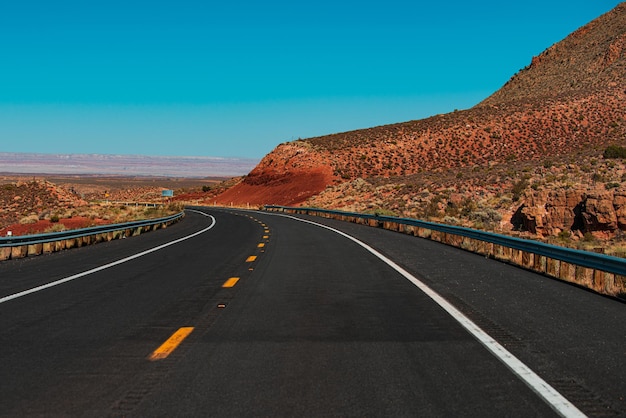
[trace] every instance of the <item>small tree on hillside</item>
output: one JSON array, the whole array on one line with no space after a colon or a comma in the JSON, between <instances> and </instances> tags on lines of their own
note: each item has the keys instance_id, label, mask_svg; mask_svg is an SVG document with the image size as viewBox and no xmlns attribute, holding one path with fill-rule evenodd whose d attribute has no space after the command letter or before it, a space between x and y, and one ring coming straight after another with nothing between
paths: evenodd
<instances>
[{"instance_id":1,"label":"small tree on hillside","mask_svg":"<svg viewBox=\"0 0 626 418\"><path fill-rule=\"evenodd\" d=\"M606 159L626 158L626 148L620 146L614 145L609 145L605 150L602 156Z\"/></svg>"}]
</instances>

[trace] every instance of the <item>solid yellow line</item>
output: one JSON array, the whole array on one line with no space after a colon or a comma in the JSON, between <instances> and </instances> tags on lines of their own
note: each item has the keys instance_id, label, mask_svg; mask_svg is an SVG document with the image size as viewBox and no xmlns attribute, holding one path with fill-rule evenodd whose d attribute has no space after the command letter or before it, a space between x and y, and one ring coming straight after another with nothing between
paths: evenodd
<instances>
[{"instance_id":1,"label":"solid yellow line","mask_svg":"<svg viewBox=\"0 0 626 418\"><path fill-rule=\"evenodd\" d=\"M224 288L230 288L234 287L237 282L239 281L239 277L231 277L221 286Z\"/></svg>"},{"instance_id":2,"label":"solid yellow line","mask_svg":"<svg viewBox=\"0 0 626 418\"><path fill-rule=\"evenodd\" d=\"M256 260L257 256L256 256L252 255L254 256L249 256L246 260L246 262L254 262Z\"/></svg>"},{"instance_id":3,"label":"solid yellow line","mask_svg":"<svg viewBox=\"0 0 626 418\"><path fill-rule=\"evenodd\" d=\"M263 248L265 245L265 243L259 243L258 246L258 248Z\"/></svg>"},{"instance_id":4,"label":"solid yellow line","mask_svg":"<svg viewBox=\"0 0 626 418\"><path fill-rule=\"evenodd\" d=\"M167 340L158 348L150 355L149 359L152 361L164 359L170 355L194 329L193 327L183 327L178 330Z\"/></svg>"}]
</instances>

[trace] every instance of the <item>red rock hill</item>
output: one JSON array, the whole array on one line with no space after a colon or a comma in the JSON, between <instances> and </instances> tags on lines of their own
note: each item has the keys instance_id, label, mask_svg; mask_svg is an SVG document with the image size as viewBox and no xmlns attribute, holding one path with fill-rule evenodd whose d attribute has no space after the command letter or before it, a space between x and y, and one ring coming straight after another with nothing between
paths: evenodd
<instances>
[{"instance_id":1,"label":"red rock hill","mask_svg":"<svg viewBox=\"0 0 626 418\"><path fill-rule=\"evenodd\" d=\"M242 181L218 197L216 201L222 204L260 204L269 203L291 205L299 204L334 183L362 178L385 178L467 167L479 167L523 161L537 161L550 157L576 154L582 150L626 142L626 2L583 27L531 60L531 64L515 76L501 89L474 108L420 120L307 139L280 145L263 159L257 167Z\"/></svg>"}]
</instances>

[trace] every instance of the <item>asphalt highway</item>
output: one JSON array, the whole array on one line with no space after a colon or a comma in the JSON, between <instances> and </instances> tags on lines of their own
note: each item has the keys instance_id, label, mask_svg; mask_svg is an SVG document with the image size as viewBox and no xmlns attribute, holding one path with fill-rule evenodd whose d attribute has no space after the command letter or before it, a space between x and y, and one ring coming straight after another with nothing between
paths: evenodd
<instances>
[{"instance_id":1,"label":"asphalt highway","mask_svg":"<svg viewBox=\"0 0 626 418\"><path fill-rule=\"evenodd\" d=\"M626 416L626 306L618 301L502 263L433 242L375 228L304 216L295 218L266 213L208 208L188 211L183 222L141 236L36 257L0 263L0 416L357 416L526 417L533 416Z\"/></svg>"}]
</instances>

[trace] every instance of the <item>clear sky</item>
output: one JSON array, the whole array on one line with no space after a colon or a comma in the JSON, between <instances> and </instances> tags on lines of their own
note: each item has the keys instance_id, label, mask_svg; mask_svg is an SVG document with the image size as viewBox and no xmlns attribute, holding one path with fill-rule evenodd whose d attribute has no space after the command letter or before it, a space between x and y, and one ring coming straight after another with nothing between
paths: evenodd
<instances>
[{"instance_id":1,"label":"clear sky","mask_svg":"<svg viewBox=\"0 0 626 418\"><path fill-rule=\"evenodd\" d=\"M336 0L294 1L88 0L18 0L0 4L0 152L89 153L237 157L261 158L281 142L410 120L473 106L495 91L538 54L579 27L615 7L620 1L597 0L507 1L348 1Z\"/></svg>"}]
</instances>

